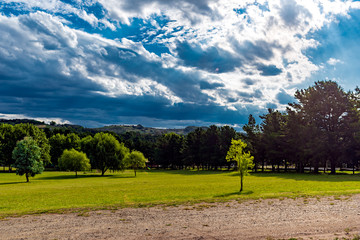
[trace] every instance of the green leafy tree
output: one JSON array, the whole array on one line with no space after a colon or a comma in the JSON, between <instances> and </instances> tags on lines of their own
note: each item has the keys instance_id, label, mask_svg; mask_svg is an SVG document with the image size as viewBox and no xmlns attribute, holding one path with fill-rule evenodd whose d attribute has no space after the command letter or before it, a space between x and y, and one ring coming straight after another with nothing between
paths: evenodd
<instances>
[{"instance_id":1,"label":"green leafy tree","mask_svg":"<svg viewBox=\"0 0 360 240\"><path fill-rule=\"evenodd\" d=\"M14 166L16 169L16 174L21 175L19 176L26 175L26 181L29 182L29 176L33 177L37 174L42 173L44 169L43 165L41 150L36 141L31 137L25 137L23 140L19 141L13 151L12 155L15 162Z\"/></svg>"},{"instance_id":2,"label":"green leafy tree","mask_svg":"<svg viewBox=\"0 0 360 240\"><path fill-rule=\"evenodd\" d=\"M28 136L33 138L41 149L41 158L44 163L51 163L50 152L50 147L49 142L44 131L40 129L32 124L28 123L21 123L23 124L18 124L14 126L14 137L15 137L17 141L21 140Z\"/></svg>"},{"instance_id":3,"label":"green leafy tree","mask_svg":"<svg viewBox=\"0 0 360 240\"><path fill-rule=\"evenodd\" d=\"M49 141L51 148L50 152L52 164L55 166L59 165L58 164L58 160L62 154L65 149L70 150L70 149L74 149L79 151L81 148L80 139L78 135L74 133L69 133L66 135L58 133L50 137Z\"/></svg>"},{"instance_id":4,"label":"green leafy tree","mask_svg":"<svg viewBox=\"0 0 360 240\"><path fill-rule=\"evenodd\" d=\"M140 168L144 168L146 166L146 162L148 161L141 152L134 150L126 156L124 160L127 167L133 168L135 176L136 178L136 170Z\"/></svg>"},{"instance_id":5,"label":"green leafy tree","mask_svg":"<svg viewBox=\"0 0 360 240\"><path fill-rule=\"evenodd\" d=\"M51 160L53 165L56 166L58 165L58 160L63 152L65 148L64 147L66 140L66 136L62 134L58 133L50 137L49 142L49 143L51 147L50 152Z\"/></svg>"},{"instance_id":6,"label":"green leafy tree","mask_svg":"<svg viewBox=\"0 0 360 240\"><path fill-rule=\"evenodd\" d=\"M90 161L87 157L85 153L81 152L78 151L74 149L70 149L70 150L65 149L63 153L59 159L59 165L61 169L66 170L75 171L76 176L77 178L77 172L79 171L83 171L89 169L90 169Z\"/></svg>"},{"instance_id":7,"label":"green leafy tree","mask_svg":"<svg viewBox=\"0 0 360 240\"><path fill-rule=\"evenodd\" d=\"M88 135L80 140L80 147L82 152L86 153L86 154L90 160L91 167L92 169L95 165L95 143L93 137L90 135Z\"/></svg>"},{"instance_id":8,"label":"green leafy tree","mask_svg":"<svg viewBox=\"0 0 360 240\"><path fill-rule=\"evenodd\" d=\"M206 130L205 134L204 145L204 151L203 153L206 160L206 163L208 170L211 169L217 170L217 167L221 165L220 161L222 161L221 156L221 152L220 148L221 144L220 135L220 131L218 127L214 125L212 125Z\"/></svg>"},{"instance_id":9,"label":"green leafy tree","mask_svg":"<svg viewBox=\"0 0 360 240\"><path fill-rule=\"evenodd\" d=\"M3 166L7 166L9 167L9 171L11 171L11 167L14 162L13 158L12 157L12 153L16 145L17 140L14 134L14 128L12 125L8 124L1 124L0 127L0 151L1 163Z\"/></svg>"},{"instance_id":10,"label":"green leafy tree","mask_svg":"<svg viewBox=\"0 0 360 240\"><path fill-rule=\"evenodd\" d=\"M182 136L178 134L174 133L163 134L157 141L156 146L156 163L162 165L163 168L172 167L170 168L177 169L181 169L183 166L183 160L182 153L184 146L185 142L185 138Z\"/></svg>"},{"instance_id":11,"label":"green leafy tree","mask_svg":"<svg viewBox=\"0 0 360 240\"><path fill-rule=\"evenodd\" d=\"M36 141L37 145L41 148L41 158L45 163L50 163L50 146L46 137L45 133L40 129L32 124L28 123L21 123L23 124L18 124L14 126L7 124L0 124L0 144L1 158L3 163L9 167L9 171L11 171L11 168L14 163L14 159L12 157L12 153L18 141L23 139L28 136L32 137Z\"/></svg>"},{"instance_id":12,"label":"green leafy tree","mask_svg":"<svg viewBox=\"0 0 360 240\"><path fill-rule=\"evenodd\" d=\"M262 168L262 171L264 171L265 160L262 149L264 148L261 139L262 134L261 136L260 126L256 124L256 121L254 117L250 114L248 118L248 123L242 127L245 132L244 137L245 142L247 143L247 147L254 156L254 164L255 164L254 168L255 172L256 172L259 165L261 164Z\"/></svg>"},{"instance_id":13,"label":"green leafy tree","mask_svg":"<svg viewBox=\"0 0 360 240\"><path fill-rule=\"evenodd\" d=\"M254 166L253 161L254 156L251 156L250 152L245 152L245 150L244 150L247 146L248 145L240 140L235 140L234 138L231 142L231 145L226 157L227 162L228 161L236 161L237 163L237 167L239 172L240 178L240 193L243 189L243 180L244 176L248 173L248 169L253 167Z\"/></svg>"},{"instance_id":14,"label":"green leafy tree","mask_svg":"<svg viewBox=\"0 0 360 240\"><path fill-rule=\"evenodd\" d=\"M119 143L119 142L112 134L106 133L101 132L96 134L93 139L93 151L94 149L93 155L95 168L100 170L102 175L103 176L107 170L120 170L124 169L124 161L123 161L125 157L129 152L128 148L125 147L123 143Z\"/></svg>"},{"instance_id":15,"label":"green leafy tree","mask_svg":"<svg viewBox=\"0 0 360 240\"><path fill-rule=\"evenodd\" d=\"M320 148L323 153L320 157L331 162L331 173L335 175L336 168L340 163L341 156L346 145L351 139L347 135L352 132L352 124L358 120L357 114L355 113L354 102L351 101L351 94L345 92L335 81L317 81L315 85L305 89L299 90L295 93L295 97L298 101L298 103L289 104L301 117L304 120L306 128L314 129L316 133L316 144L309 148L310 155L317 155Z\"/></svg>"},{"instance_id":16,"label":"green leafy tree","mask_svg":"<svg viewBox=\"0 0 360 240\"><path fill-rule=\"evenodd\" d=\"M204 154L204 142L205 130L201 128L198 128L194 130L196 131L190 132L190 133L186 135L186 139L184 151L183 150L185 160L185 164L188 165L197 166L198 171L202 165L203 167L204 161L205 163Z\"/></svg>"},{"instance_id":17,"label":"green leafy tree","mask_svg":"<svg viewBox=\"0 0 360 240\"><path fill-rule=\"evenodd\" d=\"M284 150L286 148L285 133L285 128L286 118L285 114L278 111L274 111L273 109L268 109L268 114L259 117L264 120L261 124L261 128L263 132L262 140L265 145L265 154L266 159L272 166L272 170L275 171L275 165L280 172L280 165L284 164L286 170L287 164L286 157Z\"/></svg>"}]
</instances>

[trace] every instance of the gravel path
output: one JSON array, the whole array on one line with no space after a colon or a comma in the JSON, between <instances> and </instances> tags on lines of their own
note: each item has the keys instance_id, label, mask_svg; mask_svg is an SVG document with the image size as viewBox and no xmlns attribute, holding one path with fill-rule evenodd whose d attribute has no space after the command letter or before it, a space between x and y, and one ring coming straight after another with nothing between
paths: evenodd
<instances>
[{"instance_id":1,"label":"gravel path","mask_svg":"<svg viewBox=\"0 0 360 240\"><path fill-rule=\"evenodd\" d=\"M228 239L333 239L340 238L352 239L355 235L360 234L360 195L351 196L312 198L255 200L241 202L233 201L225 203L206 203L187 206L169 207L129 208L112 211L98 211L81 213L33 215L7 219L0 222L0 239L100 239Z\"/></svg>"}]
</instances>

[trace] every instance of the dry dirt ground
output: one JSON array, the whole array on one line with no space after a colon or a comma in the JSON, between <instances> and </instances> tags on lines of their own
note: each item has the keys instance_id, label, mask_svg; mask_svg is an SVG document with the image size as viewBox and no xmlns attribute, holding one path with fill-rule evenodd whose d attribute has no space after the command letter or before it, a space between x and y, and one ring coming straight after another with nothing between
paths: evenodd
<instances>
[{"instance_id":1,"label":"dry dirt ground","mask_svg":"<svg viewBox=\"0 0 360 240\"><path fill-rule=\"evenodd\" d=\"M121 239L249 239L353 239L360 231L360 195L349 196L312 198L254 200L242 202L233 201L224 203L206 203L173 207L160 206L148 208L128 208L111 211L107 210L80 213L31 215L15 218L10 218L0 221L0 239Z\"/></svg>"}]
</instances>

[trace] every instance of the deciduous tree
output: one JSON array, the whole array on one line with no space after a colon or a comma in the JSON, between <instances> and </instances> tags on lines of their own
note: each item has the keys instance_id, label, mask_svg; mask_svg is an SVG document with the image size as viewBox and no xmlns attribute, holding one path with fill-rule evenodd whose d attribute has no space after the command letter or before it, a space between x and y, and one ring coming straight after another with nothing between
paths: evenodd
<instances>
[{"instance_id":1,"label":"deciduous tree","mask_svg":"<svg viewBox=\"0 0 360 240\"><path fill-rule=\"evenodd\" d=\"M77 178L77 172L79 171L83 171L89 169L90 169L90 161L87 157L85 153L81 152L78 151L74 149L70 149L70 150L65 149L63 153L59 159L59 167L64 170L76 171L75 172Z\"/></svg>"},{"instance_id":2,"label":"deciduous tree","mask_svg":"<svg viewBox=\"0 0 360 240\"><path fill-rule=\"evenodd\" d=\"M29 176L33 177L37 174L41 174L44 169L43 164L41 157L42 156L41 152L41 148L38 146L36 141L31 137L26 137L17 143L13 151L12 156L15 161L14 166L16 169L16 174L21 175L19 176L26 175L26 181L29 182Z\"/></svg>"},{"instance_id":3,"label":"deciduous tree","mask_svg":"<svg viewBox=\"0 0 360 240\"><path fill-rule=\"evenodd\" d=\"M123 159L130 151L125 147L123 143L119 143L119 142L115 137L110 134L101 132L96 134L93 139L94 148L95 152L93 153L94 161L95 168L100 170L103 176L107 170L120 170L124 169L124 163Z\"/></svg>"},{"instance_id":4,"label":"deciduous tree","mask_svg":"<svg viewBox=\"0 0 360 240\"><path fill-rule=\"evenodd\" d=\"M248 173L248 169L253 167L254 166L253 161L254 156L251 156L250 152L245 152L245 147L246 149L247 144L240 140L236 140L234 139L231 141L231 145L226 157L227 162L228 161L236 161L237 163L237 167L239 172L240 178L240 193L243 189L243 182L244 176Z\"/></svg>"},{"instance_id":5,"label":"deciduous tree","mask_svg":"<svg viewBox=\"0 0 360 240\"><path fill-rule=\"evenodd\" d=\"M135 171L134 172L136 178L136 170L140 168L144 168L146 166L146 162L148 161L141 152L135 150L128 154L127 154L124 160L126 166L131 168Z\"/></svg>"}]
</instances>

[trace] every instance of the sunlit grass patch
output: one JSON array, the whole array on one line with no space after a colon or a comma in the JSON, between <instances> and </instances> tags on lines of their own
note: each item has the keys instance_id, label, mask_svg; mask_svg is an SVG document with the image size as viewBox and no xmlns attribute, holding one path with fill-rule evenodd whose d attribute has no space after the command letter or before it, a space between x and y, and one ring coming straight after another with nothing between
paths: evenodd
<instances>
[{"instance_id":1,"label":"sunlit grass patch","mask_svg":"<svg viewBox=\"0 0 360 240\"><path fill-rule=\"evenodd\" d=\"M132 171L128 171L116 173L110 173L106 176L102 177L94 173L80 174L76 179L73 172L46 172L31 179L29 183L25 183L25 178L17 176L13 173L0 173L0 216L34 213L60 212L69 209L116 209L124 207L136 207L153 206L159 204L176 206L180 204L191 203L225 201L232 199L236 199L240 202L247 199L298 197L329 195L346 195L360 192L360 175L325 175L270 173L254 173L245 178L244 191L239 194L239 177L235 172L221 171L214 172L208 171L168 171L152 170L150 171L140 171L135 179Z\"/></svg>"}]
</instances>

